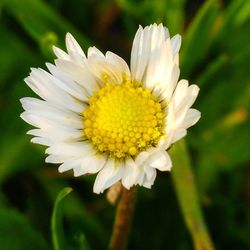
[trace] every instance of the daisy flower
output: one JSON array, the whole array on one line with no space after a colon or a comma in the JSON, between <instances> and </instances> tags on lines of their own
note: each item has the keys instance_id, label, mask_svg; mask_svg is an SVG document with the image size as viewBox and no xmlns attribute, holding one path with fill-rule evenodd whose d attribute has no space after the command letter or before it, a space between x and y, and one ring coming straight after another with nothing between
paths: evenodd
<instances>
[{"instance_id":1,"label":"daisy flower","mask_svg":"<svg viewBox=\"0 0 250 250\"><path fill-rule=\"evenodd\" d=\"M45 162L60 164L58 172L63 172L73 169L74 176L98 173L93 187L95 193L101 193L120 180L124 187L128 189L135 184L150 188L154 182L158 171L170 171L172 166L171 160L166 150L175 142L185 136L188 128L196 123L200 117L200 112L191 108L199 92L199 88L195 85L189 85L187 80L178 80L180 72L179 65L179 52L181 41L180 34L170 38L168 29L162 25L153 24L144 28L140 26L136 33L132 46L130 68L122 58L109 51L104 54L95 47L90 47L86 55L71 34L66 35L66 52L54 46L54 52L57 58L54 64L47 63L48 72L40 68L32 68L30 75L24 80L27 84L41 99L26 97L20 100L25 111L21 114L21 118L36 128L28 131L28 134L33 135L32 142L47 146L46 152L48 155Z\"/></svg>"}]
</instances>

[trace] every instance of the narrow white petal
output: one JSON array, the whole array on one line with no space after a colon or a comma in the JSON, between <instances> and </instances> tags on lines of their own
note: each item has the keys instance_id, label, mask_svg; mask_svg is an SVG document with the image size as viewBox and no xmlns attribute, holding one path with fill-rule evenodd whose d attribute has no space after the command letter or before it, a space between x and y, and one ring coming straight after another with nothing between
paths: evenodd
<instances>
[{"instance_id":1,"label":"narrow white petal","mask_svg":"<svg viewBox=\"0 0 250 250\"><path fill-rule=\"evenodd\" d=\"M171 73L175 65L178 67L178 61L177 54L180 46L181 38L177 35L170 40L168 31L162 24L158 25L154 24L153 25L147 26L144 29L140 26L135 36L132 47L131 56L131 70L132 80L142 82L146 88L154 89L155 93L162 92L158 89L166 90L171 78ZM174 88L170 88L170 96Z\"/></svg>"},{"instance_id":2,"label":"narrow white petal","mask_svg":"<svg viewBox=\"0 0 250 250\"><path fill-rule=\"evenodd\" d=\"M151 188L151 187L153 184L155 180L157 174L155 169L153 169L153 171L151 175L150 174L150 178L147 177L147 175L145 175L143 181L141 185L147 188Z\"/></svg>"},{"instance_id":3,"label":"narrow white petal","mask_svg":"<svg viewBox=\"0 0 250 250\"><path fill-rule=\"evenodd\" d=\"M141 81L144 73L147 61L147 59L148 51L143 51L143 45L144 43L148 50L150 46L149 35L148 35L150 27L146 26L144 30L140 25L139 28L136 33L135 38L134 37L131 53L131 64L130 62L131 68L132 80L135 81Z\"/></svg>"},{"instance_id":4,"label":"narrow white petal","mask_svg":"<svg viewBox=\"0 0 250 250\"><path fill-rule=\"evenodd\" d=\"M186 136L187 132L187 130L183 128L178 128L180 129L175 130L173 133L172 143L174 143L179 140Z\"/></svg>"},{"instance_id":5,"label":"narrow white petal","mask_svg":"<svg viewBox=\"0 0 250 250\"><path fill-rule=\"evenodd\" d=\"M173 51L173 53L174 55L178 53L180 49L181 45L181 36L178 34L176 35L175 36L171 38L171 44Z\"/></svg>"},{"instance_id":6,"label":"narrow white petal","mask_svg":"<svg viewBox=\"0 0 250 250\"><path fill-rule=\"evenodd\" d=\"M30 76L25 79L25 81L30 88L38 95L45 100L49 102L54 103L58 105L74 111L76 112L80 112L84 109L84 105L76 99L68 94L68 93L58 87L54 81L53 77L47 72L41 69L32 69Z\"/></svg>"},{"instance_id":7,"label":"narrow white petal","mask_svg":"<svg viewBox=\"0 0 250 250\"><path fill-rule=\"evenodd\" d=\"M174 115L174 128L178 128L183 127L183 123L189 109L193 104L198 95L199 89L197 85L190 85L186 91L186 95L182 97L183 98L179 101L177 106L175 106Z\"/></svg>"},{"instance_id":8,"label":"narrow white petal","mask_svg":"<svg viewBox=\"0 0 250 250\"><path fill-rule=\"evenodd\" d=\"M165 89L167 84L168 84L171 77L171 73L174 64L172 58L172 50L170 42L170 39L167 40L156 46L153 50L151 47L151 52L150 52L144 78L143 77L143 82L146 88L153 89L156 84L161 85L162 85L161 88Z\"/></svg>"},{"instance_id":9,"label":"narrow white petal","mask_svg":"<svg viewBox=\"0 0 250 250\"><path fill-rule=\"evenodd\" d=\"M187 94L188 88L188 81L186 80L180 80L178 83L174 93L173 98L174 106L177 108L181 102Z\"/></svg>"},{"instance_id":10,"label":"narrow white petal","mask_svg":"<svg viewBox=\"0 0 250 250\"><path fill-rule=\"evenodd\" d=\"M155 168L161 171L170 171L172 166L172 163L170 157L166 151L164 150L160 150L150 156L147 164L153 168Z\"/></svg>"},{"instance_id":11,"label":"narrow white petal","mask_svg":"<svg viewBox=\"0 0 250 250\"><path fill-rule=\"evenodd\" d=\"M124 74L119 68L119 65L115 65L108 62L106 58L99 60L93 59L89 59L89 68L90 70L97 79L99 79L99 80L102 85L104 81L112 83L119 84L123 82Z\"/></svg>"},{"instance_id":12,"label":"narrow white petal","mask_svg":"<svg viewBox=\"0 0 250 250\"><path fill-rule=\"evenodd\" d=\"M88 58L101 58L101 59L105 57L103 53L98 49L95 47L90 47L88 50Z\"/></svg>"},{"instance_id":13,"label":"narrow white petal","mask_svg":"<svg viewBox=\"0 0 250 250\"><path fill-rule=\"evenodd\" d=\"M81 55L81 56L86 57L83 51L78 43L73 36L69 33L67 33L66 36L66 43L67 51L69 52L71 51L76 52Z\"/></svg>"},{"instance_id":14,"label":"narrow white petal","mask_svg":"<svg viewBox=\"0 0 250 250\"><path fill-rule=\"evenodd\" d=\"M44 107L44 111L42 108L34 108L29 110L22 113L21 116L24 120L32 125L34 125L35 122L38 126L36 127L41 127L39 126L45 123L43 122L47 122L56 126L58 125L59 127L63 126L66 127L70 127L76 129L83 129L82 117L75 115L77 114L68 114L62 111L60 111L56 109L50 108L46 109L45 105ZM41 124L38 124L39 121L42 121ZM30 121L27 120L30 119ZM54 113L52 112L55 111Z\"/></svg>"},{"instance_id":15,"label":"narrow white petal","mask_svg":"<svg viewBox=\"0 0 250 250\"><path fill-rule=\"evenodd\" d=\"M55 59L56 66L62 71L71 79L77 83L81 86L87 91L89 97L93 92L99 89L99 87L95 79L89 71L87 67L83 67L79 65L78 65L74 62L67 61L58 59L56 61Z\"/></svg>"},{"instance_id":16,"label":"narrow white petal","mask_svg":"<svg viewBox=\"0 0 250 250\"><path fill-rule=\"evenodd\" d=\"M49 63L45 64L53 76L54 76L59 80L55 81L55 83L58 87L64 90L73 96L83 101L87 101L88 97L88 95L84 88L83 88L77 84L67 76L67 74L62 70L61 70L54 65Z\"/></svg>"},{"instance_id":17,"label":"narrow white petal","mask_svg":"<svg viewBox=\"0 0 250 250\"><path fill-rule=\"evenodd\" d=\"M122 181L123 186L130 190L130 187L137 184L137 181L140 174L141 168L135 164L134 160L130 159L126 160L124 168L124 174L122 180Z\"/></svg>"},{"instance_id":18,"label":"narrow white petal","mask_svg":"<svg viewBox=\"0 0 250 250\"><path fill-rule=\"evenodd\" d=\"M155 175L156 171L155 169L147 165L144 166L145 178L147 180L149 180Z\"/></svg>"},{"instance_id":19,"label":"narrow white petal","mask_svg":"<svg viewBox=\"0 0 250 250\"><path fill-rule=\"evenodd\" d=\"M111 186L121 179L123 174L124 168L118 166L117 167L115 162L113 159L109 159L104 167L98 174L95 181L94 186L94 192L98 194L103 192L103 191Z\"/></svg>"},{"instance_id":20,"label":"narrow white petal","mask_svg":"<svg viewBox=\"0 0 250 250\"><path fill-rule=\"evenodd\" d=\"M147 160L150 155L149 149L148 151L144 151L138 154L135 159L135 163L138 167L139 166L143 165L146 160Z\"/></svg>"},{"instance_id":21,"label":"narrow white petal","mask_svg":"<svg viewBox=\"0 0 250 250\"><path fill-rule=\"evenodd\" d=\"M201 115L200 111L199 111L195 109L190 109L188 110L183 122L183 126L184 128L188 128L192 126L196 123L197 123L201 116Z\"/></svg>"},{"instance_id":22,"label":"narrow white petal","mask_svg":"<svg viewBox=\"0 0 250 250\"><path fill-rule=\"evenodd\" d=\"M190 85L188 88L186 95L181 101L177 107L176 106L177 111L181 110L185 107L186 108L190 108L192 106L196 99L198 95L199 91L199 87L196 85Z\"/></svg>"},{"instance_id":23,"label":"narrow white petal","mask_svg":"<svg viewBox=\"0 0 250 250\"><path fill-rule=\"evenodd\" d=\"M105 164L107 160L108 159L104 156L100 155L96 155L96 152L90 152L89 155L86 156L81 159L81 165L74 169L74 175L75 177L80 176L86 174L93 174L98 172L102 169Z\"/></svg>"},{"instance_id":24,"label":"narrow white petal","mask_svg":"<svg viewBox=\"0 0 250 250\"><path fill-rule=\"evenodd\" d=\"M75 130L80 129L82 129L82 125L77 121L75 119L75 121L70 119L66 120L63 121L63 125L61 121L60 123L60 119L61 118L57 117L59 119L53 119L56 117L51 117L48 119L49 118L45 116L40 114L35 114L31 112L25 111L20 116L23 120L35 127L40 128L44 130L48 130L52 128L63 129L70 129L70 128Z\"/></svg>"},{"instance_id":25,"label":"narrow white petal","mask_svg":"<svg viewBox=\"0 0 250 250\"><path fill-rule=\"evenodd\" d=\"M60 173L65 172L71 169L76 168L81 164L81 160L79 159L73 159L66 161L62 164L59 166L58 170Z\"/></svg>"},{"instance_id":26,"label":"narrow white petal","mask_svg":"<svg viewBox=\"0 0 250 250\"><path fill-rule=\"evenodd\" d=\"M58 58L65 60L70 60L70 56L65 52L61 49L55 46L53 46L53 50L55 54L57 57Z\"/></svg>"},{"instance_id":27,"label":"narrow white petal","mask_svg":"<svg viewBox=\"0 0 250 250\"><path fill-rule=\"evenodd\" d=\"M161 100L166 100L168 103L171 98L173 94L174 90L176 87L180 73L180 70L178 66L173 64L173 65L169 67L169 74L165 76L165 78L163 81L163 85L161 88ZM168 77L170 78L167 78Z\"/></svg>"},{"instance_id":28,"label":"narrow white petal","mask_svg":"<svg viewBox=\"0 0 250 250\"><path fill-rule=\"evenodd\" d=\"M72 159L71 157L63 155L50 155L46 157L45 162L48 163L55 163L53 164L63 163L67 161Z\"/></svg>"},{"instance_id":29,"label":"narrow white petal","mask_svg":"<svg viewBox=\"0 0 250 250\"><path fill-rule=\"evenodd\" d=\"M52 144L51 140L50 140L47 138L35 137L31 139L31 142L34 143L46 146L50 146Z\"/></svg>"},{"instance_id":30,"label":"narrow white petal","mask_svg":"<svg viewBox=\"0 0 250 250\"><path fill-rule=\"evenodd\" d=\"M70 157L81 157L84 155L88 155L89 153L92 149L90 145L88 143L84 142L72 142L68 143L60 143L54 144L48 148L46 149L46 153L49 154L58 155L62 155Z\"/></svg>"},{"instance_id":31,"label":"narrow white petal","mask_svg":"<svg viewBox=\"0 0 250 250\"><path fill-rule=\"evenodd\" d=\"M122 58L115 54L109 51L106 54L106 58L108 62L112 64L117 66L121 72L126 74L126 77L127 75L130 79L130 72L129 68L127 64Z\"/></svg>"},{"instance_id":32,"label":"narrow white petal","mask_svg":"<svg viewBox=\"0 0 250 250\"><path fill-rule=\"evenodd\" d=\"M51 128L41 129L33 129L28 131L27 134L36 136L41 137L47 138L56 143L61 142L71 142L76 141L83 140L83 132L80 130L68 128L58 127L49 127Z\"/></svg>"}]
</instances>

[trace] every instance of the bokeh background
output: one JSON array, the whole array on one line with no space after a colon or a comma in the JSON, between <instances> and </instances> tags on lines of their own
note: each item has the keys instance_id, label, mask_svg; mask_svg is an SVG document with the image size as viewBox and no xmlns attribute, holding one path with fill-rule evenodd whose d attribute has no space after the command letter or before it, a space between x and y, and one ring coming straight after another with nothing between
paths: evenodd
<instances>
[{"instance_id":1,"label":"bokeh background","mask_svg":"<svg viewBox=\"0 0 250 250\"><path fill-rule=\"evenodd\" d=\"M64 41L66 32L72 32L86 52L88 46L95 46L104 51L111 50L129 61L132 41L139 24L144 25L163 22L169 28L171 35L179 33L184 37L180 54L181 77L199 85L201 90L195 107L202 112L202 118L196 126L190 129L185 141L190 160L189 170L195 178L189 180L192 185L196 185L199 201L198 209L202 208L205 221L216 249L250 250L250 131L249 127L250 87L250 2L246 0L210 0L206 1L192 0L139 0L100 1L96 0L0 0L0 250L53 249L51 227L51 219L54 203L59 192L66 186L74 189L63 201L59 217L63 220L64 249L106 249L110 237L115 210L115 206L110 205L105 195L95 195L92 191L94 176L73 178L72 173L58 174L56 165L45 164L44 147L29 143L30 137L24 133L31 128L18 117L22 111L19 99L25 96L35 96L22 80L29 74L30 67L45 67L45 61L52 62L54 58L51 48L52 44L65 48ZM186 217L181 212L189 209L190 204L177 201L190 195L188 187L189 183L185 183L185 172L182 173L180 164L176 163L179 181L173 181L171 173L159 173L152 190L139 189L136 209L128 249L158 249L185 250L194 249L191 235L185 223ZM182 185L182 195L177 196L178 185Z\"/></svg>"}]
</instances>

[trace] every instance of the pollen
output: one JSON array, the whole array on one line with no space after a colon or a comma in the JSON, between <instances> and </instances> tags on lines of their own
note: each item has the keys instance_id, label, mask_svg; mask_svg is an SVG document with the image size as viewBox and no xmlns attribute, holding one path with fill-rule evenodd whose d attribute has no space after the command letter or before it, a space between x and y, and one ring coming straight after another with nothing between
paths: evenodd
<instances>
[{"instance_id":1,"label":"pollen","mask_svg":"<svg viewBox=\"0 0 250 250\"><path fill-rule=\"evenodd\" d=\"M159 141L160 137L164 136L163 127L165 116L164 107L150 91L141 87L135 86L130 82L126 82L121 84L105 83L103 87L89 98L88 103L89 105L83 113L84 133L85 137L93 144L98 151L112 157L119 158L133 157L146 150L151 147L156 146Z\"/></svg>"}]
</instances>

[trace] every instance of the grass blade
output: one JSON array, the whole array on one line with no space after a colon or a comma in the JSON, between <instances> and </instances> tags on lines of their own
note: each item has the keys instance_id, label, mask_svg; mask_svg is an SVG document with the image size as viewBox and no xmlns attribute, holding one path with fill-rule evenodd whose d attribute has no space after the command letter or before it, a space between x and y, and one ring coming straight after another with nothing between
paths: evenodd
<instances>
[{"instance_id":1,"label":"grass blade","mask_svg":"<svg viewBox=\"0 0 250 250\"><path fill-rule=\"evenodd\" d=\"M9 1L4 1L4 5L17 20L32 38L39 44L41 49L46 57L50 56L51 50L52 45L58 44L61 46L65 36L66 32L71 32L76 38L85 50L91 45L89 39L84 36L77 31L74 27L61 17L57 12L44 2L39 0L25 0L21 1L15 0L7 0Z\"/></svg>"},{"instance_id":2,"label":"grass blade","mask_svg":"<svg viewBox=\"0 0 250 250\"><path fill-rule=\"evenodd\" d=\"M174 166L172 172L172 176L178 198L184 218L185 222L190 233L192 237L194 246L196 250L213 250L214 248L213 244L208 233L206 225L203 217L195 184L194 178L190 164L190 160L185 142L182 140L174 145L170 150L170 154L173 161Z\"/></svg>"},{"instance_id":3,"label":"grass blade","mask_svg":"<svg viewBox=\"0 0 250 250\"><path fill-rule=\"evenodd\" d=\"M183 41L183 45L181 59L182 59L181 63L182 73L185 78L190 75L195 67L200 62L212 41L211 36L213 26L218 16L219 12L219 5L218 1L214 0L210 0L205 2L193 20L188 29L184 37Z\"/></svg>"},{"instance_id":4,"label":"grass blade","mask_svg":"<svg viewBox=\"0 0 250 250\"><path fill-rule=\"evenodd\" d=\"M73 190L71 188L67 187L68 188L64 188L58 195L55 202L53 211L51 224L52 234L52 238L53 242L54 250L62 250L67 248L65 248L66 246L65 239L63 231L62 214L62 203L63 199Z\"/></svg>"}]
</instances>

